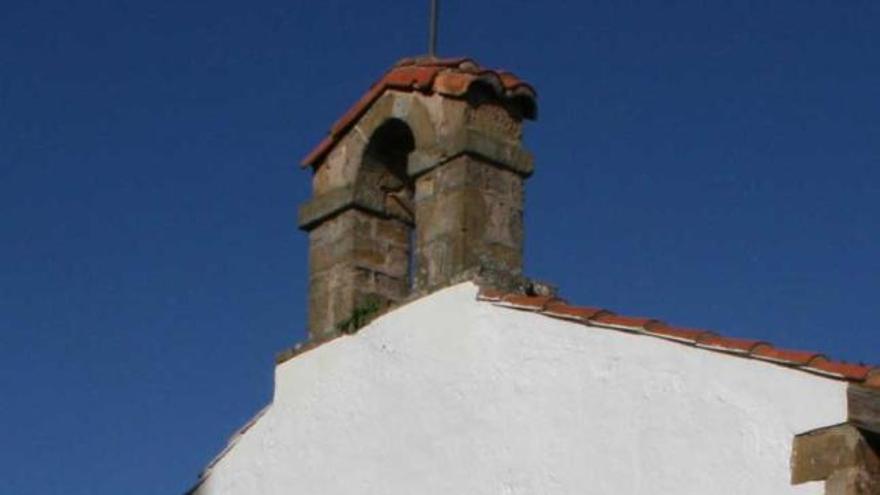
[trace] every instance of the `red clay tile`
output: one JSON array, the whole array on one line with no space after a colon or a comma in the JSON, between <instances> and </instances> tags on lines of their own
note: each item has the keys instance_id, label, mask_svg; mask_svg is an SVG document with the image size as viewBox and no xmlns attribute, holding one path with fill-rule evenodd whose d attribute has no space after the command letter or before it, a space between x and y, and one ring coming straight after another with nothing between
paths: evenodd
<instances>
[{"instance_id":1,"label":"red clay tile","mask_svg":"<svg viewBox=\"0 0 880 495\"><path fill-rule=\"evenodd\" d=\"M752 357L781 364L797 366L804 366L817 359L825 359L820 353L775 348L771 346L762 346L753 350L750 355Z\"/></svg>"},{"instance_id":2,"label":"red clay tile","mask_svg":"<svg viewBox=\"0 0 880 495\"><path fill-rule=\"evenodd\" d=\"M621 328L640 330L644 330L648 326L652 324L658 324L657 320L646 318L622 316L611 314L601 314L591 319L591 323L596 323Z\"/></svg>"},{"instance_id":3,"label":"red clay tile","mask_svg":"<svg viewBox=\"0 0 880 495\"><path fill-rule=\"evenodd\" d=\"M872 369L871 367L835 361L831 361L822 359L812 361L809 365L801 367L802 369L854 381L864 381L868 376Z\"/></svg>"},{"instance_id":4,"label":"red clay tile","mask_svg":"<svg viewBox=\"0 0 880 495\"><path fill-rule=\"evenodd\" d=\"M534 98L537 94L535 88L526 82L523 81L513 74L508 72L499 72L498 74L501 79L502 83L507 91L512 92L516 91L519 92L525 92L531 94Z\"/></svg>"},{"instance_id":5,"label":"red clay tile","mask_svg":"<svg viewBox=\"0 0 880 495\"><path fill-rule=\"evenodd\" d=\"M714 333L706 330L672 326L664 324L650 325L646 330L647 333L663 338L691 344L695 344L700 337L715 335Z\"/></svg>"},{"instance_id":6,"label":"red clay tile","mask_svg":"<svg viewBox=\"0 0 880 495\"><path fill-rule=\"evenodd\" d=\"M471 83L474 79L473 75L456 72L447 71L438 74L434 82L434 90L440 94L454 96L460 96L466 93Z\"/></svg>"},{"instance_id":7,"label":"red clay tile","mask_svg":"<svg viewBox=\"0 0 880 495\"><path fill-rule=\"evenodd\" d=\"M696 343L698 347L715 350L745 354L748 354L759 346L769 346L766 342L755 340L722 337L717 335L704 335L699 338Z\"/></svg>"},{"instance_id":8,"label":"red clay tile","mask_svg":"<svg viewBox=\"0 0 880 495\"><path fill-rule=\"evenodd\" d=\"M408 89L413 88L421 90L426 90L432 87L434 78L440 69L437 67L412 66L395 69L388 73L383 79L384 86L399 89Z\"/></svg>"},{"instance_id":9,"label":"red clay tile","mask_svg":"<svg viewBox=\"0 0 880 495\"><path fill-rule=\"evenodd\" d=\"M545 307L543 313L546 315L566 319L584 322L588 322L592 318L602 313L613 314L601 308L572 306L558 301L550 301Z\"/></svg>"},{"instance_id":10,"label":"red clay tile","mask_svg":"<svg viewBox=\"0 0 880 495\"><path fill-rule=\"evenodd\" d=\"M505 88L512 89L524 83L517 76L512 73L504 71L498 71L497 73L501 80L501 81Z\"/></svg>"},{"instance_id":11,"label":"red clay tile","mask_svg":"<svg viewBox=\"0 0 880 495\"><path fill-rule=\"evenodd\" d=\"M317 166L349 129L387 89L391 88L403 91L411 91L415 90L427 93L435 91L452 96L460 96L466 93L472 82L480 78L490 84L498 93L498 98L527 98L525 118L534 119L536 115L535 93L533 88L512 74L484 69L471 59L463 58L437 59L427 58L402 59L376 83L331 127L330 137L326 138L303 159L302 166ZM516 96L509 93L514 89L518 90ZM443 77L438 80L438 76L442 71ZM528 90L525 94L521 93L524 88Z\"/></svg>"},{"instance_id":12,"label":"red clay tile","mask_svg":"<svg viewBox=\"0 0 880 495\"><path fill-rule=\"evenodd\" d=\"M649 335L695 345L700 348L734 353L742 356L784 365L834 378L857 382L867 386L880 388L880 368L828 360L825 356L818 353L775 348L771 344L758 340L724 337L705 330L670 326L657 320L616 315L600 308L572 306L552 297L535 297L509 294L505 295L484 289L479 296L481 300L496 300L500 298L496 305L539 311L548 316L618 328L641 331Z\"/></svg>"}]
</instances>

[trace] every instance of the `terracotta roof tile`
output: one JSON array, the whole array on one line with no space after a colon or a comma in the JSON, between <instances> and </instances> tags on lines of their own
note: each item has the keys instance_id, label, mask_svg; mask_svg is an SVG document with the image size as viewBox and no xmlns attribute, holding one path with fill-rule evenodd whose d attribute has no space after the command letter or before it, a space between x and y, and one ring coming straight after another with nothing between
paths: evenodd
<instances>
[{"instance_id":1,"label":"terracotta roof tile","mask_svg":"<svg viewBox=\"0 0 880 495\"><path fill-rule=\"evenodd\" d=\"M423 91L430 89L437 74L442 69L439 67L409 66L395 69L389 72L382 81L386 87L398 89L416 89Z\"/></svg>"},{"instance_id":2,"label":"terracotta roof tile","mask_svg":"<svg viewBox=\"0 0 880 495\"><path fill-rule=\"evenodd\" d=\"M831 360L820 353L776 348L764 341L720 336L710 331L672 326L650 318L622 316L600 308L573 306L553 297L538 297L507 294L487 288L481 289L478 299L500 306L535 311L544 315L578 322L586 326L607 328L640 333L695 346L701 349L725 352L746 358L764 361L828 377L857 383L871 387L880 388L880 368Z\"/></svg>"},{"instance_id":3,"label":"terracotta roof tile","mask_svg":"<svg viewBox=\"0 0 880 495\"><path fill-rule=\"evenodd\" d=\"M435 93L456 97L460 97L467 93L473 83L478 81L492 87L499 99L521 103L525 118L535 119L537 111L536 101L537 95L533 87L509 72L486 69L469 58L449 58L445 59L425 58L408 58L400 61L380 78L345 114L333 124L329 134L302 161L303 166L317 166L352 126L386 90L391 89L402 91L416 91L428 94Z\"/></svg>"},{"instance_id":4,"label":"terracotta roof tile","mask_svg":"<svg viewBox=\"0 0 880 495\"><path fill-rule=\"evenodd\" d=\"M465 93L474 79L472 75L455 72L446 72L438 75L433 86L436 92L444 95L458 96Z\"/></svg>"},{"instance_id":5,"label":"terracotta roof tile","mask_svg":"<svg viewBox=\"0 0 880 495\"><path fill-rule=\"evenodd\" d=\"M664 324L652 325L650 328L646 329L646 333L654 336L686 343L691 344L695 344L699 339L703 337L715 335L714 333L706 330L672 326Z\"/></svg>"},{"instance_id":6,"label":"terracotta roof tile","mask_svg":"<svg viewBox=\"0 0 880 495\"><path fill-rule=\"evenodd\" d=\"M598 315L590 320L591 323L623 329L636 330L643 330L652 325L662 325L662 323L649 318L622 316L608 313Z\"/></svg>"},{"instance_id":7,"label":"terracotta roof tile","mask_svg":"<svg viewBox=\"0 0 880 495\"><path fill-rule=\"evenodd\" d=\"M564 319L579 321L586 323L592 318L602 313L612 314L612 313L600 308L572 306L560 301L555 301L547 304L543 312L546 315Z\"/></svg>"},{"instance_id":8,"label":"terracotta roof tile","mask_svg":"<svg viewBox=\"0 0 880 495\"><path fill-rule=\"evenodd\" d=\"M820 353L804 351L780 349L770 346L757 349L751 353L752 357L781 364L793 366L805 366L815 359L820 358L825 358Z\"/></svg>"},{"instance_id":9,"label":"terracotta roof tile","mask_svg":"<svg viewBox=\"0 0 880 495\"><path fill-rule=\"evenodd\" d=\"M832 361L825 359L816 359L808 365L802 367L802 369L838 378L859 382L865 381L872 369L871 367L843 362Z\"/></svg>"},{"instance_id":10,"label":"terracotta roof tile","mask_svg":"<svg viewBox=\"0 0 880 495\"><path fill-rule=\"evenodd\" d=\"M498 74L502 81L505 87L509 88L513 88L525 83L512 73L504 71L499 71Z\"/></svg>"},{"instance_id":11,"label":"terracotta roof tile","mask_svg":"<svg viewBox=\"0 0 880 495\"><path fill-rule=\"evenodd\" d=\"M756 348L762 345L768 345L766 342L755 340L732 338L715 335L705 335L697 339L696 346L707 349L744 354L748 354Z\"/></svg>"}]
</instances>

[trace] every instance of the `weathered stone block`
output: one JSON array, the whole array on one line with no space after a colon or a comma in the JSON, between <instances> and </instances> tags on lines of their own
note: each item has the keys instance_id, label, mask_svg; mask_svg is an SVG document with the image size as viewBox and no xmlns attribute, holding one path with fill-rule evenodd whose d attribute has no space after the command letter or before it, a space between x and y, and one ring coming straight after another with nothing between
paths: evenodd
<instances>
[{"instance_id":1,"label":"weathered stone block","mask_svg":"<svg viewBox=\"0 0 880 495\"><path fill-rule=\"evenodd\" d=\"M410 233L412 229L410 226L398 220L391 219L389 220L377 220L375 226L375 236L388 242L400 245L407 245L410 241Z\"/></svg>"},{"instance_id":2,"label":"weathered stone block","mask_svg":"<svg viewBox=\"0 0 880 495\"><path fill-rule=\"evenodd\" d=\"M859 445L863 440L858 430L850 426L846 425L821 430L796 437L792 454L792 482L796 484L808 481L825 480L836 470L857 466L861 457Z\"/></svg>"},{"instance_id":3,"label":"weathered stone block","mask_svg":"<svg viewBox=\"0 0 880 495\"><path fill-rule=\"evenodd\" d=\"M419 247L416 253L416 268L415 285L418 290L427 290L442 286L448 283L455 274L465 270L467 265L465 257L465 251L463 240L460 236L444 236Z\"/></svg>"},{"instance_id":4,"label":"weathered stone block","mask_svg":"<svg viewBox=\"0 0 880 495\"><path fill-rule=\"evenodd\" d=\"M486 103L469 109L467 113L467 121L469 126L475 127L490 135L505 139L519 141L522 136L522 120L513 115L506 109L502 106L496 104Z\"/></svg>"},{"instance_id":5,"label":"weathered stone block","mask_svg":"<svg viewBox=\"0 0 880 495\"><path fill-rule=\"evenodd\" d=\"M847 468L836 471L826 480L825 487L825 495L876 495L880 494L880 475L865 468Z\"/></svg>"},{"instance_id":6,"label":"weathered stone block","mask_svg":"<svg viewBox=\"0 0 880 495\"><path fill-rule=\"evenodd\" d=\"M464 220L466 203L464 197L465 191L461 189L453 192L436 195L432 198L416 203L416 250L418 251L418 246L423 245L441 236L465 229Z\"/></svg>"},{"instance_id":7,"label":"weathered stone block","mask_svg":"<svg viewBox=\"0 0 880 495\"><path fill-rule=\"evenodd\" d=\"M811 432L795 437L792 453L792 483L797 484L812 481L826 480L826 495L876 495L880 486L880 458L876 449L875 441L869 441L867 434L849 423Z\"/></svg>"},{"instance_id":8,"label":"weathered stone block","mask_svg":"<svg viewBox=\"0 0 880 495\"><path fill-rule=\"evenodd\" d=\"M474 169L471 165L471 161L465 156L460 156L447 162L437 169L433 174L437 185L436 192L445 192L464 187L473 181L473 177Z\"/></svg>"},{"instance_id":9,"label":"weathered stone block","mask_svg":"<svg viewBox=\"0 0 880 495\"><path fill-rule=\"evenodd\" d=\"M498 271L505 271L515 275L520 275L522 272L522 250L518 247L513 247L496 243L487 243L485 250L486 255L480 261L479 265Z\"/></svg>"},{"instance_id":10,"label":"weathered stone block","mask_svg":"<svg viewBox=\"0 0 880 495\"><path fill-rule=\"evenodd\" d=\"M519 207L498 200L493 198L488 198L486 202L485 231L484 241L490 243L500 243L512 247L521 247L523 239L523 231L522 212Z\"/></svg>"}]
</instances>

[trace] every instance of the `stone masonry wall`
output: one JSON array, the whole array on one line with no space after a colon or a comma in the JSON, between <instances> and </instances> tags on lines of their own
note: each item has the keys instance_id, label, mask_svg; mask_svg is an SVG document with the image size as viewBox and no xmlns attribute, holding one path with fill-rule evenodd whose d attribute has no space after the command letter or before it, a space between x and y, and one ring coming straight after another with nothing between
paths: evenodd
<instances>
[{"instance_id":1,"label":"stone masonry wall","mask_svg":"<svg viewBox=\"0 0 880 495\"><path fill-rule=\"evenodd\" d=\"M408 266L409 262L409 226L396 218L383 218L372 213L352 208L324 221L310 232L309 255L310 288L309 295L309 326L312 338L319 339L329 337L338 331L334 326L352 317L357 309L373 303L382 306L401 301L409 292Z\"/></svg>"},{"instance_id":2,"label":"stone masonry wall","mask_svg":"<svg viewBox=\"0 0 880 495\"><path fill-rule=\"evenodd\" d=\"M512 171L493 165L478 157L462 155L420 176L416 182L415 211L416 215L415 291L428 291L447 284L458 274L471 269L518 275L522 269L523 220L523 178Z\"/></svg>"}]
</instances>

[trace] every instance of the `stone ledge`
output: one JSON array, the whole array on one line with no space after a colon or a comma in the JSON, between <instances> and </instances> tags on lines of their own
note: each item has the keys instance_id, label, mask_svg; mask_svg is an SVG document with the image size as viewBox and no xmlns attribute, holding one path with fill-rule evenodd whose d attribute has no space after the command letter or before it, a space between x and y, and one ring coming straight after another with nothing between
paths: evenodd
<instances>
[{"instance_id":1,"label":"stone ledge","mask_svg":"<svg viewBox=\"0 0 880 495\"><path fill-rule=\"evenodd\" d=\"M508 142L488 135L476 129L468 128L456 141L444 149L418 150L410 154L407 172L412 178L416 178L445 163L464 154L469 154L481 157L499 166L510 170L523 177L528 177L533 173L534 167L532 154L517 143Z\"/></svg>"},{"instance_id":2,"label":"stone ledge","mask_svg":"<svg viewBox=\"0 0 880 495\"><path fill-rule=\"evenodd\" d=\"M352 186L347 186L334 189L312 199L300 205L298 213L298 224L300 229L309 231L328 218L338 214L350 208L356 208L370 212L385 218L398 217L385 210L383 199L381 192ZM399 218L406 223L409 219Z\"/></svg>"}]
</instances>

